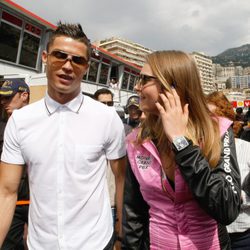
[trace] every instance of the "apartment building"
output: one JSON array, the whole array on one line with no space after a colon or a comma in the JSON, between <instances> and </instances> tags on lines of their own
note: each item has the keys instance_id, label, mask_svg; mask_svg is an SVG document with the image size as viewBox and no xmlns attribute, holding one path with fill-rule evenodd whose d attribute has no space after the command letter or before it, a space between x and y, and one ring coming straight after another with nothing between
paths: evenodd
<instances>
[{"instance_id":1,"label":"apartment building","mask_svg":"<svg viewBox=\"0 0 250 250\"><path fill-rule=\"evenodd\" d=\"M191 55L193 56L195 60L200 71L201 80L204 93L207 94L211 92L215 91L215 85L213 80L212 67L212 61L209 56L207 56L203 53L193 52Z\"/></svg>"},{"instance_id":2,"label":"apartment building","mask_svg":"<svg viewBox=\"0 0 250 250\"><path fill-rule=\"evenodd\" d=\"M250 87L250 75L242 75L238 76L232 76L229 78L230 84L231 82L231 87L234 89L249 89Z\"/></svg>"},{"instance_id":3,"label":"apartment building","mask_svg":"<svg viewBox=\"0 0 250 250\"><path fill-rule=\"evenodd\" d=\"M112 37L112 38L96 41L93 44L110 52L120 57L129 62L139 66L142 67L145 61L145 56L153 51L137 43L132 42L127 40L115 37Z\"/></svg>"},{"instance_id":4,"label":"apartment building","mask_svg":"<svg viewBox=\"0 0 250 250\"><path fill-rule=\"evenodd\" d=\"M224 67L219 64L213 64L213 74L217 77L226 77L228 78L232 76L239 75L243 75L246 70L241 66L232 66L234 65Z\"/></svg>"}]
</instances>

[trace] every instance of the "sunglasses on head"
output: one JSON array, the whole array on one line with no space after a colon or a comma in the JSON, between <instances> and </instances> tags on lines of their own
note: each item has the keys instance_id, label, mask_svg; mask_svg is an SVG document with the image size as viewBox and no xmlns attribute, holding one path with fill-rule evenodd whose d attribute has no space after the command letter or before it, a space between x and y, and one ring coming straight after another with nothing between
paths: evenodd
<instances>
[{"instance_id":1,"label":"sunglasses on head","mask_svg":"<svg viewBox=\"0 0 250 250\"><path fill-rule=\"evenodd\" d=\"M106 101L108 102L104 101L100 102L108 106L113 106L114 104L114 102L112 101Z\"/></svg>"},{"instance_id":2,"label":"sunglasses on head","mask_svg":"<svg viewBox=\"0 0 250 250\"><path fill-rule=\"evenodd\" d=\"M140 74L137 79L137 83L141 86L142 86L146 85L149 81L153 80L157 80L157 77L147 75L143 74Z\"/></svg>"},{"instance_id":3,"label":"sunglasses on head","mask_svg":"<svg viewBox=\"0 0 250 250\"><path fill-rule=\"evenodd\" d=\"M79 66L83 66L87 65L88 62L84 57L75 55L69 54L65 52L57 50L55 50L50 53L48 53L52 58L53 60L59 62L64 63L68 60L70 60L73 64L74 65Z\"/></svg>"}]
</instances>

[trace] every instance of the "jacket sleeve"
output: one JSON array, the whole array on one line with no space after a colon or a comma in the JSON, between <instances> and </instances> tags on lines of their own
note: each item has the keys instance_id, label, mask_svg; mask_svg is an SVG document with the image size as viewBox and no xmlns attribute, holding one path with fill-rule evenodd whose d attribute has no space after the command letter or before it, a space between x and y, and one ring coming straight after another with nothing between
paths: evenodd
<instances>
[{"instance_id":1,"label":"jacket sleeve","mask_svg":"<svg viewBox=\"0 0 250 250\"><path fill-rule=\"evenodd\" d=\"M176 153L176 161L182 174L188 185L193 195L203 209L213 218L223 225L227 225L234 221L238 215L240 211L241 200L240 196L241 192L240 175L239 169L236 157L235 143L233 133L231 127L222 138L222 143L221 157L216 168L211 169L208 162L198 146L190 145L182 151Z\"/></svg>"},{"instance_id":2,"label":"jacket sleeve","mask_svg":"<svg viewBox=\"0 0 250 250\"><path fill-rule=\"evenodd\" d=\"M126 172L125 185L124 192L123 217L123 231L122 250L149 250L149 216L148 209L149 209L148 205L144 200L140 191L139 183L136 179L128 161Z\"/></svg>"}]
</instances>

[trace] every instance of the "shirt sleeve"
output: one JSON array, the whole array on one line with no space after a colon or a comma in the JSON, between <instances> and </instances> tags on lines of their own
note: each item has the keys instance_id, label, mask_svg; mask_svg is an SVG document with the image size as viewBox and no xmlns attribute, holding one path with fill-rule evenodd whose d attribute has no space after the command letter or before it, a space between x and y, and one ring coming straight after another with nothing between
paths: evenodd
<instances>
[{"instance_id":1,"label":"shirt sleeve","mask_svg":"<svg viewBox=\"0 0 250 250\"><path fill-rule=\"evenodd\" d=\"M16 164L21 165L25 164L25 162L22 155L18 135L17 123L15 121L15 114L13 113L11 117L9 119L6 126L4 134L4 138L3 151L1 157L1 161L11 164Z\"/></svg>"},{"instance_id":2,"label":"shirt sleeve","mask_svg":"<svg viewBox=\"0 0 250 250\"><path fill-rule=\"evenodd\" d=\"M120 158L126 155L125 140L125 134L124 127L120 118L114 109L114 112L110 122L109 127L107 131L107 144L105 145L106 155L108 160L112 160Z\"/></svg>"}]
</instances>

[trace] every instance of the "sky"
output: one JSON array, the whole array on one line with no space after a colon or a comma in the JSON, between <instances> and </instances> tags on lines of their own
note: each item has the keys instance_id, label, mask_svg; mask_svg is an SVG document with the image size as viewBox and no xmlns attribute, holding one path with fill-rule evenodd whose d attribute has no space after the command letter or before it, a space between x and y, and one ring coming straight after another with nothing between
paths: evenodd
<instances>
[{"instance_id":1,"label":"sky","mask_svg":"<svg viewBox=\"0 0 250 250\"><path fill-rule=\"evenodd\" d=\"M115 36L133 41L153 50L182 50L188 52L202 52L210 56L215 56L227 49L241 46L245 44L250 44L250 0L141 0L42 0L38 1L32 0L12 0L21 6L55 25L59 21L73 23L77 22L81 24L85 32L92 42Z\"/></svg>"}]
</instances>

